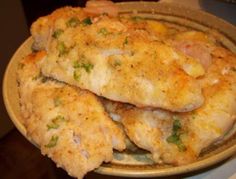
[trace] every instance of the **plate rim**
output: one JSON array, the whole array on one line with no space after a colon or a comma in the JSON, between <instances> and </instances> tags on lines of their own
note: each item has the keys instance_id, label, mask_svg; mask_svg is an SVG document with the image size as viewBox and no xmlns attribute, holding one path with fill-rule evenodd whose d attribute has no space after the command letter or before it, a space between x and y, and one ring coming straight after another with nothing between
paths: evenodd
<instances>
[{"instance_id":1,"label":"plate rim","mask_svg":"<svg viewBox=\"0 0 236 179\"><path fill-rule=\"evenodd\" d=\"M33 40L32 37L32 35L25 40L24 41L17 49L14 53L13 55L10 59L5 70L3 78L2 89L2 93L4 105L11 120L22 135L26 137L31 143L32 141L27 137L26 132L26 130L23 124L18 120L16 120L17 118L14 112L10 106L10 101L9 103L7 91L8 90L7 85L7 81L8 75L10 72L11 66L13 65L14 61L11 59L15 59L25 47L26 46Z\"/></svg>"}]
</instances>

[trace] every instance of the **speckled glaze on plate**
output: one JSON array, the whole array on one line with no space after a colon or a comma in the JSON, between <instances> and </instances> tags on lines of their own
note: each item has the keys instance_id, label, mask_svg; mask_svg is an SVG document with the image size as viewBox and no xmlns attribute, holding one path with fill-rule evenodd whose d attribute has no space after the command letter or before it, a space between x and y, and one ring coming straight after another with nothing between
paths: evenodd
<instances>
[{"instance_id":1,"label":"speckled glaze on plate","mask_svg":"<svg viewBox=\"0 0 236 179\"><path fill-rule=\"evenodd\" d=\"M129 150L122 153L114 152L114 160L110 163L104 164L94 171L102 174L131 177L143 177L166 176L183 173L185 173L207 167L225 159L236 153L236 139L235 135L229 138L223 143L214 146L203 152L197 161L187 165L175 167L173 166L161 164L154 164L151 159L150 154L141 150ZM236 27L216 17L204 12L196 10L192 10L183 6L164 3L146 2L126 2L124 3L118 3L122 15L133 13L133 14L144 17L159 20L168 23L180 28L189 28L199 30L205 32L213 32L217 37L217 39L223 46L236 53ZM14 54L9 63L4 76L3 87L3 92L4 102L10 117L17 128L27 139L33 143L26 134L26 131L22 123L22 118L20 114L19 97L18 97L16 77L16 71L18 62L25 56L31 52L32 39L31 37L25 41Z\"/></svg>"}]
</instances>

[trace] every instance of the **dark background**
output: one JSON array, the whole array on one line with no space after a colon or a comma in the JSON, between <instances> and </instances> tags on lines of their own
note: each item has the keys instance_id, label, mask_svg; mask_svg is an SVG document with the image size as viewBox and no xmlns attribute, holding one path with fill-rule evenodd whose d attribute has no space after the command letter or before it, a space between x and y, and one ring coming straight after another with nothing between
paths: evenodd
<instances>
[{"instance_id":1,"label":"dark background","mask_svg":"<svg viewBox=\"0 0 236 179\"><path fill-rule=\"evenodd\" d=\"M30 26L32 22L38 18L38 17L49 14L51 12L57 8L62 7L67 5L72 6L77 6L84 7L86 2L86 0L21 0L23 6L27 21L27 25ZM234 24L236 24L236 3L226 3L227 0L199 0L199 3L204 10L223 18ZM132 1L136 1L134 0L113 0L113 2ZM160 0L156 0L155 2L159 1Z\"/></svg>"},{"instance_id":2,"label":"dark background","mask_svg":"<svg viewBox=\"0 0 236 179\"><path fill-rule=\"evenodd\" d=\"M49 14L51 12L56 9L60 7L66 6L77 6L84 7L86 2L86 0L36 0L38 1L32 0L21 0L23 5L24 11L27 19L27 23L29 27L30 26L32 22L38 18L38 17ZM127 1L127 0L113 0L113 2L118 2ZM130 1L136 1L134 0L128 0Z\"/></svg>"}]
</instances>

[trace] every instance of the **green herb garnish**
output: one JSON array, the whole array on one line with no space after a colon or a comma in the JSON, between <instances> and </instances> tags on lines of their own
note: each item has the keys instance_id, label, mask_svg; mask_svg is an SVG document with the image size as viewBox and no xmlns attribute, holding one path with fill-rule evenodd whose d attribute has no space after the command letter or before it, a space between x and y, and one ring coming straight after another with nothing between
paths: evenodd
<instances>
[{"instance_id":1,"label":"green herb garnish","mask_svg":"<svg viewBox=\"0 0 236 179\"><path fill-rule=\"evenodd\" d=\"M65 121L65 118L63 116L59 115L55 118L53 120L52 118L51 124L50 122L47 126L48 130L52 129L56 129L59 128L60 124L60 123Z\"/></svg>"},{"instance_id":2,"label":"green herb garnish","mask_svg":"<svg viewBox=\"0 0 236 179\"><path fill-rule=\"evenodd\" d=\"M55 123L51 122L53 123L48 124L47 126L48 130L54 129L58 129L59 128L59 124Z\"/></svg>"},{"instance_id":3,"label":"green herb garnish","mask_svg":"<svg viewBox=\"0 0 236 179\"><path fill-rule=\"evenodd\" d=\"M173 119L174 119L173 126L172 131L173 129L173 133L178 133L181 128L181 124L179 118L178 118L174 116Z\"/></svg>"},{"instance_id":4,"label":"green herb garnish","mask_svg":"<svg viewBox=\"0 0 236 179\"><path fill-rule=\"evenodd\" d=\"M92 23L91 19L88 17L86 18L82 21L82 24L85 26L93 24Z\"/></svg>"},{"instance_id":5,"label":"green herb garnish","mask_svg":"<svg viewBox=\"0 0 236 179\"><path fill-rule=\"evenodd\" d=\"M81 68L81 64L77 61L74 61L73 66L75 68Z\"/></svg>"},{"instance_id":6,"label":"green herb garnish","mask_svg":"<svg viewBox=\"0 0 236 179\"><path fill-rule=\"evenodd\" d=\"M52 123L58 124L65 121L65 120L64 116L60 115L57 116L57 117L52 120Z\"/></svg>"},{"instance_id":7,"label":"green herb garnish","mask_svg":"<svg viewBox=\"0 0 236 179\"><path fill-rule=\"evenodd\" d=\"M87 73L90 73L94 66L93 64L89 63L82 63L82 66L80 67L84 68Z\"/></svg>"},{"instance_id":8,"label":"green herb garnish","mask_svg":"<svg viewBox=\"0 0 236 179\"><path fill-rule=\"evenodd\" d=\"M73 76L76 81L79 81L80 79L81 74L76 70L75 69Z\"/></svg>"},{"instance_id":9,"label":"green herb garnish","mask_svg":"<svg viewBox=\"0 0 236 179\"><path fill-rule=\"evenodd\" d=\"M69 27L75 27L79 25L80 24L80 20L76 17L73 17L69 19L66 24L68 28Z\"/></svg>"},{"instance_id":10,"label":"green herb garnish","mask_svg":"<svg viewBox=\"0 0 236 179\"><path fill-rule=\"evenodd\" d=\"M53 135L50 140L48 144L46 145L45 146L45 147L50 148L55 147L58 141L59 137L54 135Z\"/></svg>"},{"instance_id":11,"label":"green herb garnish","mask_svg":"<svg viewBox=\"0 0 236 179\"><path fill-rule=\"evenodd\" d=\"M97 32L100 34L104 35L105 36L109 34L109 33L106 28L102 28Z\"/></svg>"},{"instance_id":12,"label":"green herb garnish","mask_svg":"<svg viewBox=\"0 0 236 179\"><path fill-rule=\"evenodd\" d=\"M181 138L180 140L180 136L176 134L173 134L167 138L167 142L172 143L176 145L177 145L177 146L180 152L181 151L182 152L186 150L186 148L184 144L183 145Z\"/></svg>"},{"instance_id":13,"label":"green herb garnish","mask_svg":"<svg viewBox=\"0 0 236 179\"><path fill-rule=\"evenodd\" d=\"M181 133L180 132L181 128L181 124L179 118L177 116L173 116L174 122L173 120L172 134L166 139L168 143L172 143L176 145L177 145L177 146L179 150L180 151L182 152L186 150L186 146L183 143L180 137Z\"/></svg>"},{"instance_id":14,"label":"green herb garnish","mask_svg":"<svg viewBox=\"0 0 236 179\"><path fill-rule=\"evenodd\" d=\"M84 70L88 73L90 73L94 66L93 64L89 63L90 62L84 63L85 62L80 63L77 61L75 61L73 65L74 68L81 68L86 69Z\"/></svg>"},{"instance_id":15,"label":"green herb garnish","mask_svg":"<svg viewBox=\"0 0 236 179\"><path fill-rule=\"evenodd\" d=\"M53 38L57 39L64 31L61 29L56 29L52 35Z\"/></svg>"},{"instance_id":16,"label":"green herb garnish","mask_svg":"<svg viewBox=\"0 0 236 179\"><path fill-rule=\"evenodd\" d=\"M123 45L127 45L128 43L128 37L126 37L123 43Z\"/></svg>"},{"instance_id":17,"label":"green herb garnish","mask_svg":"<svg viewBox=\"0 0 236 179\"><path fill-rule=\"evenodd\" d=\"M117 66L121 66L121 64L120 60L115 60L114 62L114 66L117 67Z\"/></svg>"},{"instance_id":18,"label":"green herb garnish","mask_svg":"<svg viewBox=\"0 0 236 179\"><path fill-rule=\"evenodd\" d=\"M67 47L65 46L64 42L60 41L61 42L58 42L57 48L59 52L59 56L62 56L68 53L69 51Z\"/></svg>"}]
</instances>

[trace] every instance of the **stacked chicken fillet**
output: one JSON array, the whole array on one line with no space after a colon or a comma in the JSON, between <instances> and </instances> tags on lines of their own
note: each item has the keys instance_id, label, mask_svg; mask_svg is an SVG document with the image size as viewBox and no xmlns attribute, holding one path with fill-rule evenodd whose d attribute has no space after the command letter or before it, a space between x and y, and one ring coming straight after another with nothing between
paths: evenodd
<instances>
[{"instance_id":1,"label":"stacked chicken fillet","mask_svg":"<svg viewBox=\"0 0 236 179\"><path fill-rule=\"evenodd\" d=\"M140 148L150 152L154 162L176 165L183 165L196 161L201 151L217 141L223 140L225 134L229 132L235 123L236 107L236 56L230 51L219 46L214 38L206 33L190 30L177 30L163 23L134 15L120 16L116 13L116 7L110 2L99 1L96 5L91 1L85 9L66 7L55 11L49 15L38 19L31 27L31 31L34 42L32 47L36 51L21 60L17 71L21 109L27 134L40 148L43 154L51 158L58 166L64 168L71 176L82 178L88 172L98 167L104 162L110 162L113 158L113 149L120 151L127 150L125 140L127 138Z\"/></svg>"}]
</instances>

